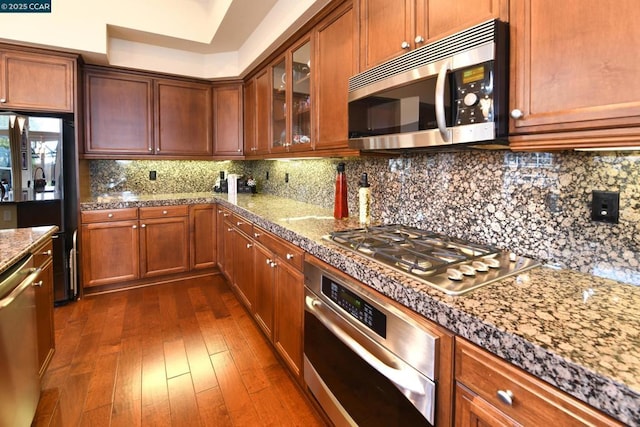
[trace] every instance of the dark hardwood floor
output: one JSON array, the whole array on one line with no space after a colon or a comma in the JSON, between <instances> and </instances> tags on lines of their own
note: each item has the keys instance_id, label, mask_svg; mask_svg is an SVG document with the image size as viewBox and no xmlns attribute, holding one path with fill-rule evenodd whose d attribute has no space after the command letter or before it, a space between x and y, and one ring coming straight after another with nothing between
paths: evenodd
<instances>
[{"instance_id":1,"label":"dark hardwood floor","mask_svg":"<svg viewBox=\"0 0 640 427\"><path fill-rule=\"evenodd\" d=\"M43 380L43 390L34 422L36 426L322 426L323 421L282 366L265 338L231 291L226 281L220 275L94 296L55 309L56 353Z\"/></svg>"}]
</instances>

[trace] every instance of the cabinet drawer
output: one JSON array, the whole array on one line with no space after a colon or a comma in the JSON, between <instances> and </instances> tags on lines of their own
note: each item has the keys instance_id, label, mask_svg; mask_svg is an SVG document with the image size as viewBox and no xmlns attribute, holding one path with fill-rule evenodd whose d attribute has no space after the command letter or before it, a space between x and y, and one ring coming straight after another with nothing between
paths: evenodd
<instances>
[{"instance_id":1,"label":"cabinet drawer","mask_svg":"<svg viewBox=\"0 0 640 427\"><path fill-rule=\"evenodd\" d=\"M303 250L254 225L254 239L273 252L280 258L296 269L302 272L303 266Z\"/></svg>"},{"instance_id":2,"label":"cabinet drawer","mask_svg":"<svg viewBox=\"0 0 640 427\"><path fill-rule=\"evenodd\" d=\"M81 223L91 223L115 221L128 220L132 220L137 219L138 213L138 208L126 208L122 209L103 210L85 211L81 212Z\"/></svg>"},{"instance_id":3,"label":"cabinet drawer","mask_svg":"<svg viewBox=\"0 0 640 427\"><path fill-rule=\"evenodd\" d=\"M52 240L48 240L45 244L40 246L34 250L33 254L34 258L34 267L41 267L50 259L52 259L53 253L53 247Z\"/></svg>"},{"instance_id":4,"label":"cabinet drawer","mask_svg":"<svg viewBox=\"0 0 640 427\"><path fill-rule=\"evenodd\" d=\"M179 205L177 206L169 206L147 207L140 208L140 219L161 218L165 217L186 216L188 215L188 205Z\"/></svg>"},{"instance_id":5,"label":"cabinet drawer","mask_svg":"<svg viewBox=\"0 0 640 427\"><path fill-rule=\"evenodd\" d=\"M249 221L238 215L232 213L231 220L232 224L250 237L253 236L253 224Z\"/></svg>"},{"instance_id":6,"label":"cabinet drawer","mask_svg":"<svg viewBox=\"0 0 640 427\"><path fill-rule=\"evenodd\" d=\"M481 398L514 420L524 425L579 425L584 424L601 426L621 425L614 420L587 405L482 349L460 338L456 338L455 353L455 379ZM511 405L502 401L498 396L499 393L511 393Z\"/></svg>"}]
</instances>

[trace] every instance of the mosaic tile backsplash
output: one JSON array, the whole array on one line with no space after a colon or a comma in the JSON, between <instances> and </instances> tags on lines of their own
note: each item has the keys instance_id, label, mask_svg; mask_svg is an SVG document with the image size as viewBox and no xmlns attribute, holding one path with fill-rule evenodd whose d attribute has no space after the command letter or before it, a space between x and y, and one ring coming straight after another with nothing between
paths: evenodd
<instances>
[{"instance_id":1,"label":"mosaic tile backsplash","mask_svg":"<svg viewBox=\"0 0 640 427\"><path fill-rule=\"evenodd\" d=\"M345 161L348 181L350 214L357 216L357 185L362 173L368 173L372 197L372 220L386 223L401 223L491 245L575 270L640 285L640 155L628 154L563 152L559 153L516 153L500 151L469 151L465 152L400 155L396 157L282 161L209 162L205 161L124 161L94 160L90 162L92 196L130 191L135 194L152 194L211 191L221 171L254 177L258 183L258 191L328 207L333 206L336 163ZM592 190L620 191L620 216L618 224L595 222L590 219ZM151 169L157 171L157 181L148 180Z\"/></svg>"}]
</instances>

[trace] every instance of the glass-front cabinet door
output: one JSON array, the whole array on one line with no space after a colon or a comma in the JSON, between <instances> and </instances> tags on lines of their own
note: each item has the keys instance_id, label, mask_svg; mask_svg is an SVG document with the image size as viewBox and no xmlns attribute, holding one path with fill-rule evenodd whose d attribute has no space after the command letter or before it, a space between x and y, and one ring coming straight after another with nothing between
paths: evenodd
<instances>
[{"instance_id":1,"label":"glass-front cabinet door","mask_svg":"<svg viewBox=\"0 0 640 427\"><path fill-rule=\"evenodd\" d=\"M311 106L312 102L311 53L311 40L307 38L290 49L283 58L278 59L271 67L272 95L272 121L271 132L272 139L271 152L283 152L305 150L310 149L312 137L312 121Z\"/></svg>"},{"instance_id":2,"label":"glass-front cabinet door","mask_svg":"<svg viewBox=\"0 0 640 427\"><path fill-rule=\"evenodd\" d=\"M308 40L301 45L293 50L291 55L292 63L289 73L292 82L291 137L290 143L293 149L301 148L306 149L310 146L312 135L311 104L311 41Z\"/></svg>"},{"instance_id":3,"label":"glass-front cabinet door","mask_svg":"<svg viewBox=\"0 0 640 427\"><path fill-rule=\"evenodd\" d=\"M272 78L272 151L283 151L288 146L289 136L287 133L288 126L287 121L287 104L288 100L287 75L286 58L282 58L272 66L271 74Z\"/></svg>"}]
</instances>

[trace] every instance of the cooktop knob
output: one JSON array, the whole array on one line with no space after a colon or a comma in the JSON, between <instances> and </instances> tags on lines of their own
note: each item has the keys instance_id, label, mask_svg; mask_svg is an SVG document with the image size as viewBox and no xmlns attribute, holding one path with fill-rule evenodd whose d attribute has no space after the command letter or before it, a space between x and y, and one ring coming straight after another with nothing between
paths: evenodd
<instances>
[{"instance_id":1,"label":"cooktop knob","mask_svg":"<svg viewBox=\"0 0 640 427\"><path fill-rule=\"evenodd\" d=\"M479 261L473 261L472 263L472 267L476 269L477 271L482 272L487 272L489 268L489 267L485 262Z\"/></svg>"},{"instance_id":2,"label":"cooktop knob","mask_svg":"<svg viewBox=\"0 0 640 427\"><path fill-rule=\"evenodd\" d=\"M463 275L470 276L475 276L476 272L476 270L470 265L461 265L459 268Z\"/></svg>"},{"instance_id":3,"label":"cooktop knob","mask_svg":"<svg viewBox=\"0 0 640 427\"><path fill-rule=\"evenodd\" d=\"M500 268L500 262L498 259L494 258L486 258L482 261L486 264L491 268Z\"/></svg>"},{"instance_id":4,"label":"cooktop knob","mask_svg":"<svg viewBox=\"0 0 640 427\"><path fill-rule=\"evenodd\" d=\"M459 281L463 280L463 273L459 270L454 268L450 268L446 270L447 276L450 280Z\"/></svg>"}]
</instances>

